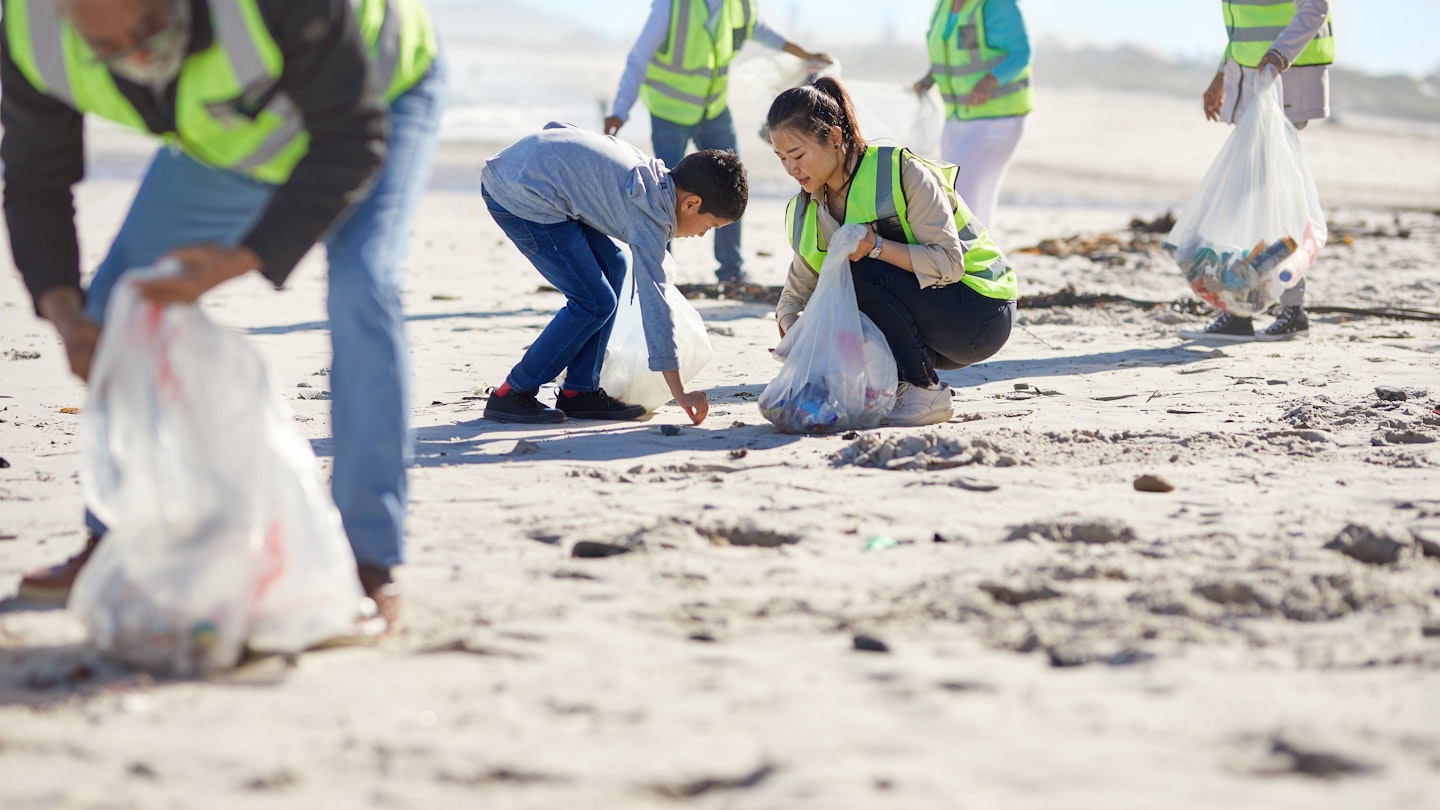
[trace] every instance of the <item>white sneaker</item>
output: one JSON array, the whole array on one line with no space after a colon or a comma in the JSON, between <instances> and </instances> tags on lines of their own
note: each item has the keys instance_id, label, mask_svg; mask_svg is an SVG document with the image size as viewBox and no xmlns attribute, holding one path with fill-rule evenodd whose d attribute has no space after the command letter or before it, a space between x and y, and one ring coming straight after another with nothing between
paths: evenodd
<instances>
[{"instance_id":1,"label":"white sneaker","mask_svg":"<svg viewBox=\"0 0 1440 810\"><path fill-rule=\"evenodd\" d=\"M897 388L896 402L893 409L881 425L894 426L918 426L948 422L952 417L951 391L948 385L941 383L938 389L921 388L902 381Z\"/></svg>"}]
</instances>

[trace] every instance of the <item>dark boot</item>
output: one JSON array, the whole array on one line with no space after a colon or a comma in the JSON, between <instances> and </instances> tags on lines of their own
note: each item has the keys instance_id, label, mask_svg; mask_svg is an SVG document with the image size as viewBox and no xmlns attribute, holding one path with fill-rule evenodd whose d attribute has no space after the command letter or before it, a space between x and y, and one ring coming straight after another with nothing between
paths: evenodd
<instances>
[{"instance_id":1,"label":"dark boot","mask_svg":"<svg viewBox=\"0 0 1440 810\"><path fill-rule=\"evenodd\" d=\"M365 596L374 602L376 610L376 618L384 620L384 628L378 628L376 635L386 635L398 625L401 596L400 586L393 580L390 569L367 566L359 566L358 573Z\"/></svg>"}]
</instances>

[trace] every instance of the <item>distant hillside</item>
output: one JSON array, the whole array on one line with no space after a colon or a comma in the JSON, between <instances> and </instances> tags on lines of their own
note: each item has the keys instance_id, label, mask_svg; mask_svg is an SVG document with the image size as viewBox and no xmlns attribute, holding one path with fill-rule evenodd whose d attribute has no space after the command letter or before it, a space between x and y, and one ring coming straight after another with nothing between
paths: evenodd
<instances>
[{"instance_id":1,"label":"distant hillside","mask_svg":"<svg viewBox=\"0 0 1440 810\"><path fill-rule=\"evenodd\" d=\"M1349 113L1376 115L1432 123L1440 122L1440 74L1417 80L1404 76L1375 76L1336 68L1331 75L1332 117L1340 118Z\"/></svg>"}]
</instances>

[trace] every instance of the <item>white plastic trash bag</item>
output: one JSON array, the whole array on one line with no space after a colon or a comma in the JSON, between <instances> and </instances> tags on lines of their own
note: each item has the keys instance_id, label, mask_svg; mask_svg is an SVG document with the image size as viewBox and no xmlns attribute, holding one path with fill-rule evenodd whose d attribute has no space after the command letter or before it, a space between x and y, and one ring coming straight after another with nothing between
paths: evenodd
<instances>
[{"instance_id":1,"label":"white plastic trash bag","mask_svg":"<svg viewBox=\"0 0 1440 810\"><path fill-rule=\"evenodd\" d=\"M864 225L846 225L837 230L830 244L817 285L802 315L777 345L774 353L784 362L775 379L767 386L757 402L763 416L784 431L796 433L821 433L847 429L877 427L893 408L897 385L896 363L882 332L858 309L848 256L857 248L865 232Z\"/></svg>"},{"instance_id":2,"label":"white plastic trash bag","mask_svg":"<svg viewBox=\"0 0 1440 810\"><path fill-rule=\"evenodd\" d=\"M1256 96L1242 117L1166 239L1164 247L1177 261L1194 291L1210 304L1241 317L1252 316L1277 302L1285 290L1298 284L1327 240L1327 229L1315 185L1301 148L1298 132L1284 116L1282 86L1277 74L1267 69L1256 79Z\"/></svg>"},{"instance_id":3,"label":"white plastic trash bag","mask_svg":"<svg viewBox=\"0 0 1440 810\"><path fill-rule=\"evenodd\" d=\"M934 87L917 97L907 138L902 142L915 153L933 160L941 160L941 144L945 119L945 110L938 90Z\"/></svg>"},{"instance_id":4,"label":"white plastic trash bag","mask_svg":"<svg viewBox=\"0 0 1440 810\"><path fill-rule=\"evenodd\" d=\"M147 269L128 274L115 289L91 374L89 399L82 418L83 484L88 505L109 529L75 584L70 603L100 648L145 669L184 676L200 675L236 664L244 647L267 652L294 652L349 631L363 600L355 562L330 495L317 483L315 457L270 384L261 356L239 334L216 325L195 305L161 306L142 300L129 280L163 273Z\"/></svg>"},{"instance_id":5,"label":"white plastic trash bag","mask_svg":"<svg viewBox=\"0 0 1440 810\"><path fill-rule=\"evenodd\" d=\"M632 265L627 284L623 285L617 312L603 360L599 383L606 392L625 403L641 405L652 412L673 399L662 373L649 370L649 356ZM673 284L676 268L674 257L667 251L664 261L666 275L665 300L669 307L673 326L681 380L687 384L715 357L702 317Z\"/></svg>"}]
</instances>

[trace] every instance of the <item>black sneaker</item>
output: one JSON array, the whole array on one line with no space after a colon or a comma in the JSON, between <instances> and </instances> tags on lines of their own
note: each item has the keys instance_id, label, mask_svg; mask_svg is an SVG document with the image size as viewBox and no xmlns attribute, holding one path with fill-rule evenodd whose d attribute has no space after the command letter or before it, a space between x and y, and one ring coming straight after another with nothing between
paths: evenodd
<instances>
[{"instance_id":1,"label":"black sneaker","mask_svg":"<svg viewBox=\"0 0 1440 810\"><path fill-rule=\"evenodd\" d=\"M1302 306L1287 306L1281 308L1274 322L1255 336L1262 341L1277 341L1288 340L1308 335L1308 317Z\"/></svg>"},{"instance_id":2,"label":"black sneaker","mask_svg":"<svg viewBox=\"0 0 1440 810\"><path fill-rule=\"evenodd\" d=\"M1181 329L1178 336L1185 339L1236 342L1253 341L1256 337L1251 319L1237 317L1222 311L1216 319L1202 330Z\"/></svg>"},{"instance_id":3,"label":"black sneaker","mask_svg":"<svg viewBox=\"0 0 1440 810\"><path fill-rule=\"evenodd\" d=\"M636 404L627 404L611 396L602 389L591 392L579 392L571 395L563 390L557 398L557 407L569 418L587 420L636 420L647 412L644 406Z\"/></svg>"},{"instance_id":4,"label":"black sneaker","mask_svg":"<svg viewBox=\"0 0 1440 810\"><path fill-rule=\"evenodd\" d=\"M520 423L558 423L565 421L565 414L553 408L547 407L538 401L534 392L522 392L512 388L505 394L492 393L487 401L483 414L484 418L499 422Z\"/></svg>"}]
</instances>

